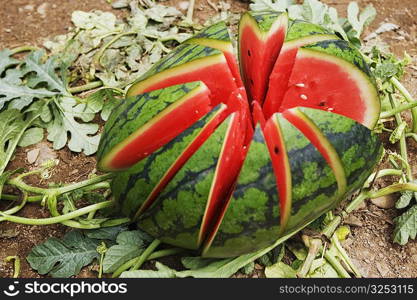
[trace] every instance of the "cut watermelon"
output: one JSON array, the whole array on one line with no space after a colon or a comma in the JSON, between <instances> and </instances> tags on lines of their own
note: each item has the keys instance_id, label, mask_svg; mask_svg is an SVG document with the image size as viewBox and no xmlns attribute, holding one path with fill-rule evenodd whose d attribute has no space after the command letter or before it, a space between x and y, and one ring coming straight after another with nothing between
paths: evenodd
<instances>
[{"instance_id":1,"label":"cut watermelon","mask_svg":"<svg viewBox=\"0 0 417 300\"><path fill-rule=\"evenodd\" d=\"M209 47L222 51L227 61L232 74L236 81L237 87L242 87L243 83L241 78L239 69L234 52L234 49L231 41L229 32L225 22L221 21L210 26L204 29L189 39L183 42L185 44L196 44L204 46Z\"/></svg>"},{"instance_id":2,"label":"cut watermelon","mask_svg":"<svg viewBox=\"0 0 417 300\"><path fill-rule=\"evenodd\" d=\"M215 106L226 101L231 93L236 90L237 86L226 59L223 53L215 49L198 45L183 45L175 50L158 62L129 88L126 96L132 96L178 84L196 81L201 81L205 83L211 92L213 101L212 105Z\"/></svg>"},{"instance_id":3,"label":"cut watermelon","mask_svg":"<svg viewBox=\"0 0 417 300\"><path fill-rule=\"evenodd\" d=\"M269 78L268 89L263 108L265 114L265 118L269 119L273 114L279 110L284 96L288 88L288 84L294 65L298 50L302 46L333 38L336 36L321 34L317 34L285 42L281 50L281 52L273 68L273 70Z\"/></svg>"},{"instance_id":4,"label":"cut watermelon","mask_svg":"<svg viewBox=\"0 0 417 300\"><path fill-rule=\"evenodd\" d=\"M105 137L100 142L100 150L98 154L99 166L101 170L112 171L126 169L152 153L182 132L211 110L211 103L210 92L202 82L194 82L181 85L173 86L141 95L137 97L128 98L112 115L105 127ZM125 120L126 116L129 123Z\"/></svg>"},{"instance_id":5,"label":"cut watermelon","mask_svg":"<svg viewBox=\"0 0 417 300\"><path fill-rule=\"evenodd\" d=\"M214 116L206 123L199 133L194 139L184 150L178 157L165 173L164 175L155 186L152 191L140 207L134 216L134 220L138 219L143 212L150 207L163 189L175 175L178 171L185 163L209 137L215 130L224 120L227 116L227 107L223 104L219 107L212 110L215 111Z\"/></svg>"},{"instance_id":6,"label":"cut watermelon","mask_svg":"<svg viewBox=\"0 0 417 300\"><path fill-rule=\"evenodd\" d=\"M280 111L299 106L315 108L329 111L346 116L372 129L379 118L380 104L377 91L368 68L360 53L346 42L339 40L330 40L307 46L298 50L295 62L288 84L288 88L281 104Z\"/></svg>"},{"instance_id":7,"label":"cut watermelon","mask_svg":"<svg viewBox=\"0 0 417 300\"><path fill-rule=\"evenodd\" d=\"M316 125L304 114L300 110L296 109L291 109L283 112L283 116L295 126L299 130L303 133L318 150L323 156L326 160L329 165L332 169L334 174L337 181L339 194L342 195L346 192L347 185L345 172L341 160L333 146Z\"/></svg>"},{"instance_id":8,"label":"cut watermelon","mask_svg":"<svg viewBox=\"0 0 417 300\"><path fill-rule=\"evenodd\" d=\"M271 12L247 12L242 17L239 26L239 59L241 68L242 76L248 95L250 101L256 101L263 103L268 85L268 79L282 46L287 28L288 19L285 13L280 14Z\"/></svg>"},{"instance_id":9,"label":"cut watermelon","mask_svg":"<svg viewBox=\"0 0 417 300\"><path fill-rule=\"evenodd\" d=\"M291 177L291 171L289 163L287 151L279 121L279 114L275 114L267 121L264 128L264 132L276 177L279 194L280 204L280 217L281 231L284 231L290 215L291 209L291 192L292 188Z\"/></svg>"}]
</instances>

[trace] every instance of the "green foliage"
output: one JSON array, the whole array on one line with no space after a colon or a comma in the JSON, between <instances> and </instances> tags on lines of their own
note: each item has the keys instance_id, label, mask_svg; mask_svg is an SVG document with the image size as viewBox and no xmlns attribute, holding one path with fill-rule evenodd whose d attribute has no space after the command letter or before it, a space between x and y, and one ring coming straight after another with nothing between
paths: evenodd
<instances>
[{"instance_id":1,"label":"green foliage","mask_svg":"<svg viewBox=\"0 0 417 300\"><path fill-rule=\"evenodd\" d=\"M376 15L376 11L372 5L367 6L362 12L359 12L359 8L356 2L351 2L348 7L348 19L339 18L336 9L325 4L318 0L306 0L301 4L295 4L295 1L289 0L279 1L281 0L251 0L250 9L254 11L270 10L282 12L283 11L288 11L289 17L293 19L298 19L307 21L324 27L331 31L338 33L342 38L351 42L355 45L359 47L360 43L359 37L367 26L372 22Z\"/></svg>"},{"instance_id":2,"label":"green foliage","mask_svg":"<svg viewBox=\"0 0 417 300\"><path fill-rule=\"evenodd\" d=\"M268 278L296 278L297 271L295 270L290 266L282 262L279 262L271 266L266 267L265 272L265 276Z\"/></svg>"},{"instance_id":3,"label":"green foliage","mask_svg":"<svg viewBox=\"0 0 417 300\"><path fill-rule=\"evenodd\" d=\"M65 235L63 239L49 238L46 242L34 247L27 257L27 260L32 268L40 274L47 274L53 277L58 278L68 277L76 275L80 272L81 268L91 263L94 259L98 259L99 255L96 250L98 244L97 242L86 237L80 232L76 231L71 231Z\"/></svg>"},{"instance_id":4,"label":"green foliage","mask_svg":"<svg viewBox=\"0 0 417 300\"><path fill-rule=\"evenodd\" d=\"M395 242L401 245L405 245L409 239L415 239L417 235L417 205L414 205L404 213L398 217L394 219L395 224L394 235L394 242Z\"/></svg>"},{"instance_id":5,"label":"green foliage","mask_svg":"<svg viewBox=\"0 0 417 300\"><path fill-rule=\"evenodd\" d=\"M107 251L104 257L103 265L103 269L104 273L111 273L115 271L122 265L131 259L136 257L140 255L147 247L151 240L149 236L140 231L124 231L119 233L116 240L117 244L110 247Z\"/></svg>"}]
</instances>

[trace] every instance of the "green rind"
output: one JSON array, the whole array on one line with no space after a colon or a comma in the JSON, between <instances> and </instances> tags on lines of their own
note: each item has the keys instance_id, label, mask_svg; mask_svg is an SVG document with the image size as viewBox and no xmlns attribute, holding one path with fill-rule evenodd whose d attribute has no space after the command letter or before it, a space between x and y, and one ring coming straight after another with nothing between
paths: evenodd
<instances>
[{"instance_id":1,"label":"green rind","mask_svg":"<svg viewBox=\"0 0 417 300\"><path fill-rule=\"evenodd\" d=\"M181 65L187 63L189 63L206 57L223 54L222 52L216 49L199 45L191 44L185 44L179 46L163 58L154 64L149 70L133 83L133 86L138 83L153 76L154 75ZM129 94L129 91L126 93Z\"/></svg>"},{"instance_id":2,"label":"green rind","mask_svg":"<svg viewBox=\"0 0 417 300\"><path fill-rule=\"evenodd\" d=\"M292 197L291 214L285 229L285 233L289 232L293 232L296 228L300 228L311 222L330 209L334 208L340 200L337 182L333 172L325 159L321 154L300 131L289 122L280 114L275 114L281 129L290 165L292 182Z\"/></svg>"},{"instance_id":3,"label":"green rind","mask_svg":"<svg viewBox=\"0 0 417 300\"><path fill-rule=\"evenodd\" d=\"M189 249L196 249L200 246L198 239L200 229L214 176L217 163L221 154L221 150L224 139L226 135L228 126L231 121L231 117L228 117L217 129L192 157L188 161L170 182L157 199L152 207L138 221L138 227L158 239L169 244Z\"/></svg>"},{"instance_id":4,"label":"green rind","mask_svg":"<svg viewBox=\"0 0 417 300\"><path fill-rule=\"evenodd\" d=\"M342 40L327 40L325 41L321 41L314 44L304 46L301 48L309 49L328 54L338 57L354 65L369 77L370 80L374 83L374 78L367 63L365 61L360 51L353 46L349 42Z\"/></svg>"},{"instance_id":5,"label":"green rind","mask_svg":"<svg viewBox=\"0 0 417 300\"><path fill-rule=\"evenodd\" d=\"M227 26L225 22L221 21L205 28L190 38L183 42L183 44L187 44L199 39L209 39L222 41L227 42L231 42L229 31Z\"/></svg>"},{"instance_id":6,"label":"green rind","mask_svg":"<svg viewBox=\"0 0 417 300\"><path fill-rule=\"evenodd\" d=\"M266 247L270 245L278 239L280 230L279 223L279 201L277 192L276 181L269 153L263 134L258 126L255 130L254 136L249 147L248 153L237 181L236 187L234 191L228 207L217 233L210 247L203 252L204 257L231 257L255 251Z\"/></svg>"},{"instance_id":7,"label":"green rind","mask_svg":"<svg viewBox=\"0 0 417 300\"><path fill-rule=\"evenodd\" d=\"M287 42L298 39L311 36L314 35L329 35L333 34L324 28L324 27L304 21L300 20L291 20L289 23L286 37L285 41Z\"/></svg>"},{"instance_id":8,"label":"green rind","mask_svg":"<svg viewBox=\"0 0 417 300\"><path fill-rule=\"evenodd\" d=\"M377 135L366 127L346 117L321 110L300 107L298 109L310 118L334 147L342 162L345 172L348 186L347 190L349 194L361 187L365 181L372 172L375 166L379 162L382 152L382 145Z\"/></svg>"},{"instance_id":9,"label":"green rind","mask_svg":"<svg viewBox=\"0 0 417 300\"><path fill-rule=\"evenodd\" d=\"M251 11L246 13L249 16L255 21L260 31L264 33L268 33L272 26L283 13L279 12L267 11L260 11L254 12L256 11Z\"/></svg>"},{"instance_id":10,"label":"green rind","mask_svg":"<svg viewBox=\"0 0 417 300\"><path fill-rule=\"evenodd\" d=\"M114 109L105 125L98 149L97 156L98 164L100 167L100 162L110 153L115 146L122 142L137 130L157 116L171 105L181 99L194 90L202 86L203 82L191 82L183 84L176 85L142 94L134 97L129 97L124 100Z\"/></svg>"},{"instance_id":11,"label":"green rind","mask_svg":"<svg viewBox=\"0 0 417 300\"><path fill-rule=\"evenodd\" d=\"M219 105L210 112L167 144L127 170L123 172L118 173L116 177L112 180L111 187L113 195L117 200L122 211L126 216L133 217L141 206L150 195L153 190L158 184L172 165L183 152L195 139L201 132L204 127L222 110L222 105Z\"/></svg>"}]
</instances>

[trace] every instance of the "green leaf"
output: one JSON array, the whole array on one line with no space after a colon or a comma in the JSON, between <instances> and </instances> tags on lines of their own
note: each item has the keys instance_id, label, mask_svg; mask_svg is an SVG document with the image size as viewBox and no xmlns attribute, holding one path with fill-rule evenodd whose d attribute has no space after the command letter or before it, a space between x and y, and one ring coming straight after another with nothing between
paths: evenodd
<instances>
[{"instance_id":1,"label":"green leaf","mask_svg":"<svg viewBox=\"0 0 417 300\"><path fill-rule=\"evenodd\" d=\"M106 227L92 230L85 230L84 233L86 236L92 239L105 240L115 241L120 232L124 231L128 228L127 227L123 225L119 225L121 226Z\"/></svg>"},{"instance_id":2,"label":"green leaf","mask_svg":"<svg viewBox=\"0 0 417 300\"><path fill-rule=\"evenodd\" d=\"M34 121L39 117L39 112L37 108L40 105L35 105L27 110L33 110L27 114L27 117L19 111L15 109L11 109L0 112L0 175L2 174L10 160L14 152L16 147L22 136L27 128L31 126Z\"/></svg>"},{"instance_id":3,"label":"green leaf","mask_svg":"<svg viewBox=\"0 0 417 300\"><path fill-rule=\"evenodd\" d=\"M291 5L295 3L291 0L254 0L250 5L250 9L254 11L272 10L275 11L284 11Z\"/></svg>"},{"instance_id":4,"label":"green leaf","mask_svg":"<svg viewBox=\"0 0 417 300\"><path fill-rule=\"evenodd\" d=\"M48 138L49 141L53 142L53 146L56 150L61 149L68 143L68 146L71 151L78 152L83 152L87 155L92 155L97 151L100 135L97 134L99 127L97 124L87 123L80 123L76 120L77 118L81 119L83 118L87 119L90 113L88 112L82 112L82 108L78 105L74 99L69 97L63 97L55 100L52 106L52 112L54 117L53 121L47 124ZM70 135L69 142L68 139L68 132Z\"/></svg>"},{"instance_id":5,"label":"green leaf","mask_svg":"<svg viewBox=\"0 0 417 300\"><path fill-rule=\"evenodd\" d=\"M405 245L409 239L415 239L417 234L417 205L414 205L408 210L400 216L394 219L395 224L394 235L394 242L395 242L401 245Z\"/></svg>"},{"instance_id":6,"label":"green leaf","mask_svg":"<svg viewBox=\"0 0 417 300\"><path fill-rule=\"evenodd\" d=\"M250 262L250 263L243 267L242 269L242 273L246 274L244 275L248 275L252 274L255 268L255 264L254 262Z\"/></svg>"},{"instance_id":7,"label":"green leaf","mask_svg":"<svg viewBox=\"0 0 417 300\"><path fill-rule=\"evenodd\" d=\"M318 258L313 261L309 272L308 277L315 278L336 278L340 277L336 270L328 263L326 259L322 258Z\"/></svg>"},{"instance_id":8,"label":"green leaf","mask_svg":"<svg viewBox=\"0 0 417 300\"><path fill-rule=\"evenodd\" d=\"M23 135L18 144L18 146L22 147L26 147L35 144L39 143L43 139L44 135L44 128L34 127L25 131Z\"/></svg>"},{"instance_id":9,"label":"green leaf","mask_svg":"<svg viewBox=\"0 0 417 300\"><path fill-rule=\"evenodd\" d=\"M389 138L390 143L394 144L399 141L405 132L407 128L407 123L404 121L402 121L395 129L391 134Z\"/></svg>"},{"instance_id":10,"label":"green leaf","mask_svg":"<svg viewBox=\"0 0 417 300\"><path fill-rule=\"evenodd\" d=\"M350 2L348 6L347 14L348 16L348 20L350 24L355 32L354 36L358 38L360 37L365 27L369 25L375 18L376 16L376 12L375 8L371 5L368 5L360 14L359 11L359 7L357 3L355 2Z\"/></svg>"},{"instance_id":11,"label":"green leaf","mask_svg":"<svg viewBox=\"0 0 417 300\"><path fill-rule=\"evenodd\" d=\"M398 209L402 209L408 206L413 198L417 199L417 193L415 192L409 191L405 191L401 193L401 196L397 201L395 205L396 208ZM416 179L415 181L414 179L413 183L417 183Z\"/></svg>"},{"instance_id":12,"label":"green leaf","mask_svg":"<svg viewBox=\"0 0 417 300\"><path fill-rule=\"evenodd\" d=\"M215 259L206 258L198 257L182 257L181 260L182 263L185 268L193 270L199 269L207 266L217 260Z\"/></svg>"},{"instance_id":13,"label":"green leaf","mask_svg":"<svg viewBox=\"0 0 417 300\"><path fill-rule=\"evenodd\" d=\"M49 98L57 94L57 93L49 91L43 88L34 89L27 86L9 83L6 79L0 79L0 109L2 109L6 103L12 100L16 99L12 104L10 108L15 108L20 110L32 103L36 99Z\"/></svg>"},{"instance_id":14,"label":"green leaf","mask_svg":"<svg viewBox=\"0 0 417 300\"><path fill-rule=\"evenodd\" d=\"M149 270L143 270L127 271L123 272L120 276L120 278L175 278L176 276L177 271L174 270L162 264L163 263L156 262L155 265L157 269L157 271Z\"/></svg>"},{"instance_id":15,"label":"green leaf","mask_svg":"<svg viewBox=\"0 0 417 300\"><path fill-rule=\"evenodd\" d=\"M32 73L36 74L28 77L28 83L29 87L34 88L41 84L45 84L50 91L55 91L59 92L64 95L68 95L66 88L62 80L58 76L55 71L59 67L56 58L54 57L49 58L44 64L42 60L46 55L45 50L39 50L30 54L26 57L24 61L24 65L22 69L24 74Z\"/></svg>"},{"instance_id":16,"label":"green leaf","mask_svg":"<svg viewBox=\"0 0 417 300\"><path fill-rule=\"evenodd\" d=\"M48 274L56 278L64 278L76 275L81 271L81 268L89 264L99 256L96 250L97 246L97 242L86 237L80 231L72 231L67 233L62 240L55 238L49 238L46 242L34 247L27 257L27 260L32 268L36 270L40 275Z\"/></svg>"},{"instance_id":17,"label":"green leaf","mask_svg":"<svg viewBox=\"0 0 417 300\"><path fill-rule=\"evenodd\" d=\"M323 24L324 22L324 17L327 12L328 6L324 4L317 0L305 0L302 5L303 9L302 16L303 14L304 20L305 20L315 24Z\"/></svg>"},{"instance_id":18,"label":"green leaf","mask_svg":"<svg viewBox=\"0 0 417 300\"><path fill-rule=\"evenodd\" d=\"M137 231L122 231L117 237L116 241L117 245L111 246L107 251L104 258L103 265L103 271L106 273L111 273L115 271L122 265L126 262L140 255L145 249L149 243L149 236L140 231L136 230Z\"/></svg>"},{"instance_id":19,"label":"green leaf","mask_svg":"<svg viewBox=\"0 0 417 300\"><path fill-rule=\"evenodd\" d=\"M297 276L296 277L297 271L292 268L288 265L282 262L279 262L271 266L265 268L265 276L268 278L296 278Z\"/></svg>"},{"instance_id":20,"label":"green leaf","mask_svg":"<svg viewBox=\"0 0 417 300\"><path fill-rule=\"evenodd\" d=\"M0 50L0 77L4 71L10 67L16 65L20 63L20 61L15 59L11 57L12 52L8 49L3 49L5 50Z\"/></svg>"}]
</instances>

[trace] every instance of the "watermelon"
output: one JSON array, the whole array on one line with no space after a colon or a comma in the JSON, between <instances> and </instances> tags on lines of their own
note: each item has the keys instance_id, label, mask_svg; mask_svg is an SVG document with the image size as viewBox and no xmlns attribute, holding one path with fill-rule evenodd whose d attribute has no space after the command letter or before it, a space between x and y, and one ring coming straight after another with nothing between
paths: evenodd
<instances>
[{"instance_id":1,"label":"watermelon","mask_svg":"<svg viewBox=\"0 0 417 300\"><path fill-rule=\"evenodd\" d=\"M360 53L351 45L319 26L296 20L288 20L287 15L273 12L250 12L243 15L239 27L239 71L236 64L231 40L225 22L220 22L202 30L158 62L129 88L126 98L116 107L105 125L98 152L98 166L100 170L115 172L111 185L114 198L123 213L131 219L142 230L165 243L197 251L206 257L232 257L259 250L272 244L280 237L296 233L324 213L332 209L362 186L381 157L382 147L378 137L371 131L379 116L380 105L374 79Z\"/></svg>"},{"instance_id":2,"label":"watermelon","mask_svg":"<svg viewBox=\"0 0 417 300\"><path fill-rule=\"evenodd\" d=\"M337 36L331 34L323 28L317 25L302 21L297 20L290 23L286 37L279 56L275 63L269 79L267 94L263 108L266 118L271 117L274 112L278 111L288 86L288 84L297 54L299 48L303 46L316 43L324 40L337 39Z\"/></svg>"},{"instance_id":3,"label":"watermelon","mask_svg":"<svg viewBox=\"0 0 417 300\"><path fill-rule=\"evenodd\" d=\"M330 111L337 114L341 114L355 120L371 129L375 126L379 117L380 103L377 90L368 66L365 62L360 52L346 41L338 40L327 40L304 46L298 50L296 59L288 83L288 87L281 104L280 111L299 106L317 108ZM327 87L323 91L321 87Z\"/></svg>"},{"instance_id":4,"label":"watermelon","mask_svg":"<svg viewBox=\"0 0 417 300\"><path fill-rule=\"evenodd\" d=\"M235 80L238 87L242 87L243 83L241 78L239 69L234 52L234 50L228 29L225 22L221 21L210 26L204 29L189 39L183 42L185 44L196 44L204 46L209 47L222 51L225 56L231 72Z\"/></svg>"},{"instance_id":5,"label":"watermelon","mask_svg":"<svg viewBox=\"0 0 417 300\"><path fill-rule=\"evenodd\" d=\"M239 59L241 68L242 76L250 101L257 101L262 103L266 94L266 90L268 85L268 79L282 46L287 28L288 18L285 13L263 12L247 12L242 17L239 24Z\"/></svg>"}]
</instances>

